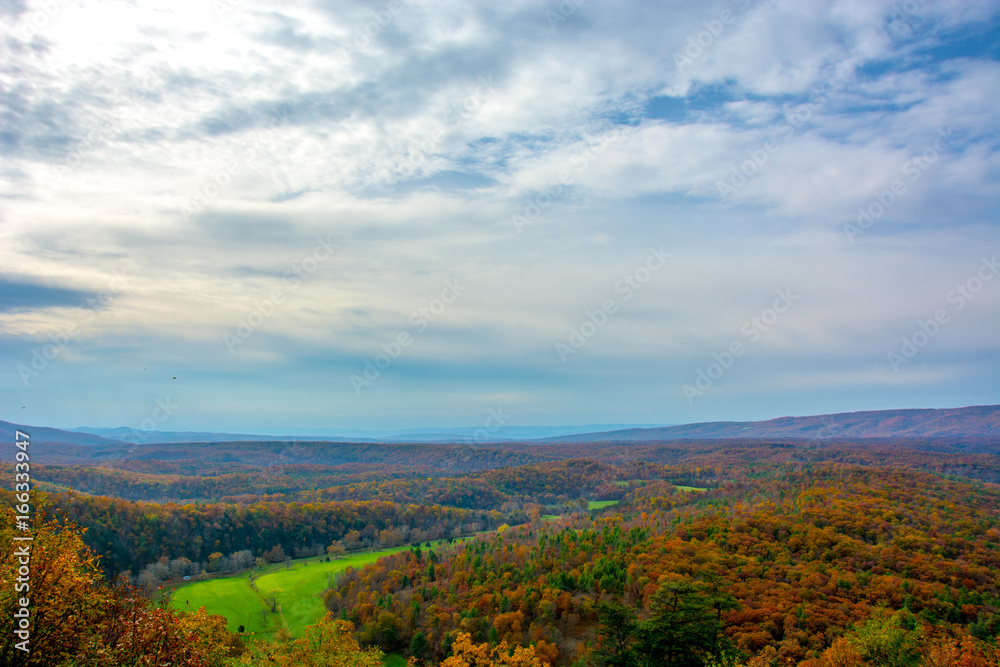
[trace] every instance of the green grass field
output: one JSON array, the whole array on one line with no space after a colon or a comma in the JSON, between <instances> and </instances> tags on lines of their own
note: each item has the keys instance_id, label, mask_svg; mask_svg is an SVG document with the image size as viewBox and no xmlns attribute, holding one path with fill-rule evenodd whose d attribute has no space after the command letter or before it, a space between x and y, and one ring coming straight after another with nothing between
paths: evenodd
<instances>
[{"instance_id":1,"label":"green grass field","mask_svg":"<svg viewBox=\"0 0 1000 667\"><path fill-rule=\"evenodd\" d=\"M170 600L170 606L176 609L192 611L204 606L209 613L225 616L229 630L235 631L243 624L246 631L270 637L280 627L282 615L292 637L300 637L306 626L318 620L325 612L322 595L333 575L349 567L361 567L388 555L411 548L406 546L385 550L356 554L329 562L321 562L317 557L291 561L291 567L286 569L285 564L269 565L255 581L257 591L250 587L247 573L187 584L176 588ZM269 608L265 600L273 594L282 614L267 614L266 621L262 611Z\"/></svg>"},{"instance_id":2,"label":"green grass field","mask_svg":"<svg viewBox=\"0 0 1000 667\"><path fill-rule=\"evenodd\" d=\"M687 492L701 492L709 490L704 487L698 487L682 485L675 485L679 490ZM643 482L643 480L634 480L630 481L617 481L614 483L620 487L626 486L631 483Z\"/></svg>"},{"instance_id":3,"label":"green grass field","mask_svg":"<svg viewBox=\"0 0 1000 667\"><path fill-rule=\"evenodd\" d=\"M229 630L235 632L240 625L244 625L247 632L263 633L268 631L263 624L261 610L265 609L263 599L248 586L246 575L240 577L229 577L194 583L178 588L170 602L172 608L191 611L204 607L212 614L218 614L227 618Z\"/></svg>"},{"instance_id":4,"label":"green grass field","mask_svg":"<svg viewBox=\"0 0 1000 667\"><path fill-rule=\"evenodd\" d=\"M614 500L594 501L592 500L588 502L588 510L601 509L610 506L618 504L619 502L618 500Z\"/></svg>"},{"instance_id":5,"label":"green grass field","mask_svg":"<svg viewBox=\"0 0 1000 667\"><path fill-rule=\"evenodd\" d=\"M264 575L256 580L257 589L266 596L274 593L292 637L298 637L302 635L306 626L315 622L325 614L325 608L321 597L335 574L349 567L357 568L374 562L383 556L410 549L406 546L373 552L358 554L326 563L314 563Z\"/></svg>"}]
</instances>

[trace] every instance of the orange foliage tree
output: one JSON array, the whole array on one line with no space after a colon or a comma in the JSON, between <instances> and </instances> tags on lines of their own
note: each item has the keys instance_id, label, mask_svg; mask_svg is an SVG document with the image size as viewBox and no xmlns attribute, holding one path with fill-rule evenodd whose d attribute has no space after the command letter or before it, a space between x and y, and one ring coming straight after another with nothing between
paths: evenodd
<instances>
[{"instance_id":1,"label":"orange foliage tree","mask_svg":"<svg viewBox=\"0 0 1000 667\"><path fill-rule=\"evenodd\" d=\"M239 638L225 630L225 619L200 612L188 615L152 606L133 586L108 586L99 571L97 558L83 542L80 528L51 514L42 501L32 519L30 531L19 530L11 509L0 511L0 627L0 664L17 667L76 665L148 667L165 664L181 667L222 667L228 658L241 652ZM27 601L29 638L24 651L16 645L23 640L14 633L15 610L23 608L22 601ZM17 537L31 537L31 541L13 539Z\"/></svg>"}]
</instances>

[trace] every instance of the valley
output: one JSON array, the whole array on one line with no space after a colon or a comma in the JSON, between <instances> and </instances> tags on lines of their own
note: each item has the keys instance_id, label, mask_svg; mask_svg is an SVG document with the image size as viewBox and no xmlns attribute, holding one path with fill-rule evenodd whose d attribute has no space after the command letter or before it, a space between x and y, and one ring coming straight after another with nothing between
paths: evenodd
<instances>
[{"instance_id":1,"label":"valley","mask_svg":"<svg viewBox=\"0 0 1000 667\"><path fill-rule=\"evenodd\" d=\"M262 664L255 658L320 640L368 648L389 664L441 665L463 652L523 646L532 664L572 667L629 664L639 655L659 655L671 666L671 609L686 608L684 626L699 639L683 640L703 664L820 666L867 665L873 636L892 637L909 664L946 655L991 657L1000 625L1000 459L995 438L952 438L761 439L499 443L476 449L457 444L235 442L203 443L201 460L193 443L152 445L125 458L32 465L46 517L78 535L94 577L126 587L108 593L162 602L179 623L198 623L232 664Z\"/></svg>"}]
</instances>

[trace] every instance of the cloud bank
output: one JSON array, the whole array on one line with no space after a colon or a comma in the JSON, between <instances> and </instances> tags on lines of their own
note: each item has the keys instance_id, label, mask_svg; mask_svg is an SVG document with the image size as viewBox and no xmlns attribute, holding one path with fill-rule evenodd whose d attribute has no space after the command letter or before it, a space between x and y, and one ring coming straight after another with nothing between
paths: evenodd
<instances>
[{"instance_id":1,"label":"cloud bank","mask_svg":"<svg viewBox=\"0 0 1000 667\"><path fill-rule=\"evenodd\" d=\"M941 407L998 402L1000 283L989 269L998 250L998 3L871 2L559 3L279 3L227 0L215 3L29 3L4 5L0 112L0 382L25 421L62 426L139 425L165 397L180 405L164 429L372 428L479 424L489 409L501 407L519 424L610 422L669 423L899 407ZM900 364L891 358L943 308L949 320ZM778 289L797 295L792 305L770 316ZM656 272L644 267L653 247L671 256ZM745 350L725 365L734 342Z\"/></svg>"}]
</instances>

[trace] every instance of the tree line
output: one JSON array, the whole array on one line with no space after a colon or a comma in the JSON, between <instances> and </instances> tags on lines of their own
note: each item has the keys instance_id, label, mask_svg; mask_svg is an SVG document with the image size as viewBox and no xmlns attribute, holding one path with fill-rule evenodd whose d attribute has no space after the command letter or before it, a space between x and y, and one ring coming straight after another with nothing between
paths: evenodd
<instances>
[{"instance_id":1,"label":"tree line","mask_svg":"<svg viewBox=\"0 0 1000 667\"><path fill-rule=\"evenodd\" d=\"M351 551L456 537L495 528L504 523L522 521L524 514L514 515L493 511L477 511L435 505L399 504L381 501L331 501L311 503L263 501L246 504L224 503L161 504L129 501L101 496L88 496L75 493L56 493L47 496L53 507L71 521L86 528L84 540L100 557L102 566L112 577L127 570L136 576L148 565L166 560L167 564L183 559L207 565L215 553L228 557L248 550L255 558L278 546L289 556L299 558L323 554L327 547L339 540Z\"/></svg>"}]
</instances>

